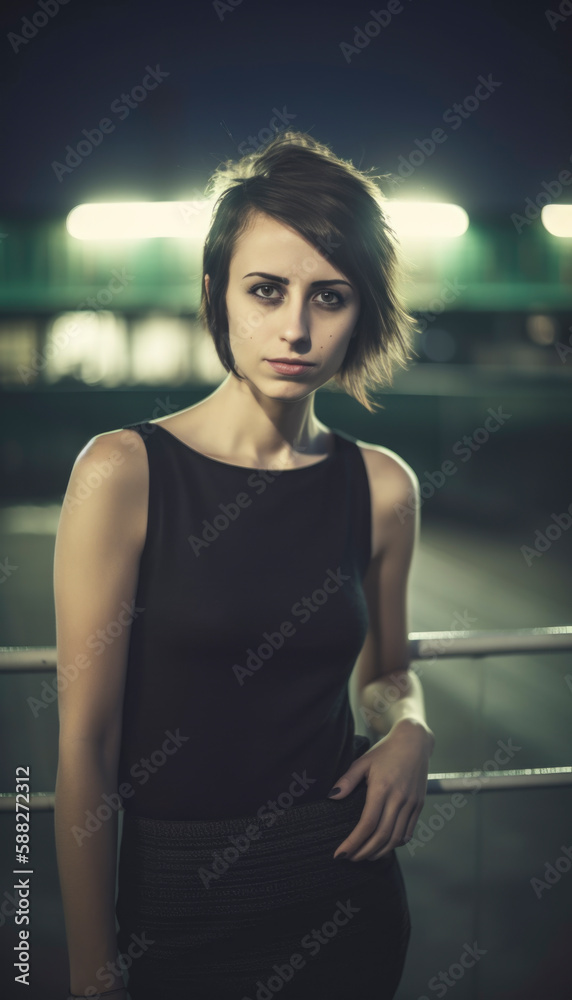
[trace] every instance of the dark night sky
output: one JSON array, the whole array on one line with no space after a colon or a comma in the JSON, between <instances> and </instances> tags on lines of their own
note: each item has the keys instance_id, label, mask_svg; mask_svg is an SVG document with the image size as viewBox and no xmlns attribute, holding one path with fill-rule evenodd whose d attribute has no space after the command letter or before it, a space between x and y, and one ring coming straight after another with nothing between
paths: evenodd
<instances>
[{"instance_id":1,"label":"dark night sky","mask_svg":"<svg viewBox=\"0 0 572 1000\"><path fill-rule=\"evenodd\" d=\"M572 14L551 28L545 13L549 0L525 4L486 0L477 4L404 0L403 8L348 64L340 48L371 20L370 10L385 9L388 3L270 3L266 0L243 0L220 20L212 2L86 2L71 0L15 53L8 33L21 34L23 18L42 10L37 1L9 0L0 15L2 104L1 119L0 212L4 218L65 214L78 202L112 197L174 199L200 193L214 166L235 153L239 144L269 125L274 106L293 115L292 126L310 133L362 168L396 172L400 155L406 156L435 129L443 126L448 137L400 188L400 195L435 197L456 201L472 212L509 214L523 209L526 196L533 197L572 163ZM64 161L67 143L74 146L106 116L116 127L59 182L51 163ZM122 120L109 109L115 100L142 82L148 64L170 75ZM442 122L445 111L474 93L480 75L501 83L456 130ZM572 202L572 184L555 201Z\"/></svg>"}]
</instances>

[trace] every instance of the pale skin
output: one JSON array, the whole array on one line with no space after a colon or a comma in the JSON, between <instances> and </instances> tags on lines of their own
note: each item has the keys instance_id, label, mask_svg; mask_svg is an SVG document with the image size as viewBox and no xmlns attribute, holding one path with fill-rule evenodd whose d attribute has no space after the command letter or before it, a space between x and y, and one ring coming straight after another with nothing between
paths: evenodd
<instances>
[{"instance_id":1,"label":"pale skin","mask_svg":"<svg viewBox=\"0 0 572 1000\"><path fill-rule=\"evenodd\" d=\"M360 309L359 290L325 257L294 231L267 216L258 213L236 246L230 265L226 304L231 351L242 382L230 373L211 395L194 406L155 421L198 451L222 461L251 468L293 468L321 461L333 449L333 433L314 416L314 393L338 371L354 332ZM393 504L408 504L419 483L404 460L384 447L358 442L365 462L372 501L372 553L363 585L370 616L369 631L350 680L361 705L371 708L378 741L335 782L343 798L365 777L368 795L360 821L335 852L347 851L351 861L376 860L412 835L425 798L428 763L435 739L425 720L422 690L418 678L408 670L406 597L408 573L419 528L418 513L402 522L396 515ZM86 810L95 810L104 792L115 792L130 626L58 693L60 732L55 821L58 862L66 920L72 992L81 993L93 987L105 990L122 983L121 976L96 979L96 971L116 957L114 903L117 827L116 814L77 849L70 830L83 824ZM59 670L86 652L86 638L116 618L123 604L135 600L140 557L146 536L149 480L145 442L134 430L118 430L95 436L78 455L71 474L56 539L54 576ZM296 357L316 363L298 377L277 374L265 358ZM108 461L113 471L77 505L70 502L93 469ZM400 696L379 712L379 696L396 680ZM259 277L261 271L290 282ZM340 295L346 301L332 308ZM204 277L209 295L210 275Z\"/></svg>"}]
</instances>

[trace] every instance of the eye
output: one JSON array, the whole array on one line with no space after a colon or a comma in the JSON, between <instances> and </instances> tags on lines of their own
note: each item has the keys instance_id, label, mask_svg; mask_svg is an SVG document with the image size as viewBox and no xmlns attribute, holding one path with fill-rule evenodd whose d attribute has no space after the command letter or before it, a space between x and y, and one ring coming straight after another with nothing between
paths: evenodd
<instances>
[{"instance_id":1,"label":"eye","mask_svg":"<svg viewBox=\"0 0 572 1000\"><path fill-rule=\"evenodd\" d=\"M325 308L332 309L339 308L345 304L345 299L341 294L331 289L321 289L315 295L326 295L335 297L334 301L318 302L318 304ZM280 302L280 298L276 298L265 295L258 295L257 292L262 289L267 289L280 291L279 287L273 284L266 283L253 286L249 289L249 293L263 301L274 303Z\"/></svg>"}]
</instances>

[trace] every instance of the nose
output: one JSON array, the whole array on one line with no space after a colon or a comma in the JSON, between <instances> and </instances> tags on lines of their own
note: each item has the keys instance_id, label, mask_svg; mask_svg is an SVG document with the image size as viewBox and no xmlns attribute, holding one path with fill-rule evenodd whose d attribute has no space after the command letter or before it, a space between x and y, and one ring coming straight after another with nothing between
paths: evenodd
<instances>
[{"instance_id":1,"label":"nose","mask_svg":"<svg viewBox=\"0 0 572 1000\"><path fill-rule=\"evenodd\" d=\"M279 311L279 321L282 332L282 338L289 343L297 343L310 340L310 325L309 321L310 311L307 305L304 301L302 293L297 293L293 288L288 300Z\"/></svg>"}]
</instances>

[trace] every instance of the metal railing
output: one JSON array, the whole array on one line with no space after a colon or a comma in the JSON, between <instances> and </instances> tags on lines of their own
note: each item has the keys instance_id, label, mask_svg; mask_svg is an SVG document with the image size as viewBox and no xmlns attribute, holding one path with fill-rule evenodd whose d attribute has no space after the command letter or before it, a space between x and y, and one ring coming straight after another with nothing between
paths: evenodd
<instances>
[{"instance_id":1,"label":"metal railing","mask_svg":"<svg viewBox=\"0 0 572 1000\"><path fill-rule=\"evenodd\" d=\"M410 662L430 659L480 657L492 655L504 655L572 650L572 625L513 630L420 632L409 633L409 648ZM46 672L55 671L57 662L57 647L18 647L0 647L0 673L29 672Z\"/></svg>"},{"instance_id":2,"label":"metal railing","mask_svg":"<svg viewBox=\"0 0 572 1000\"><path fill-rule=\"evenodd\" d=\"M572 650L572 625L504 631L454 631L409 633L409 661L431 661L448 658L475 658L496 655L504 655ZM501 791L537 788L552 788L572 785L572 765L557 767L515 770L432 773L428 775L427 794L439 794L463 791ZM0 673L56 672L57 663L57 647L0 647ZM30 809L36 811L50 811L54 809L54 792L38 792L30 794ZM10 793L0 793L0 812L15 810L16 797Z\"/></svg>"}]
</instances>

